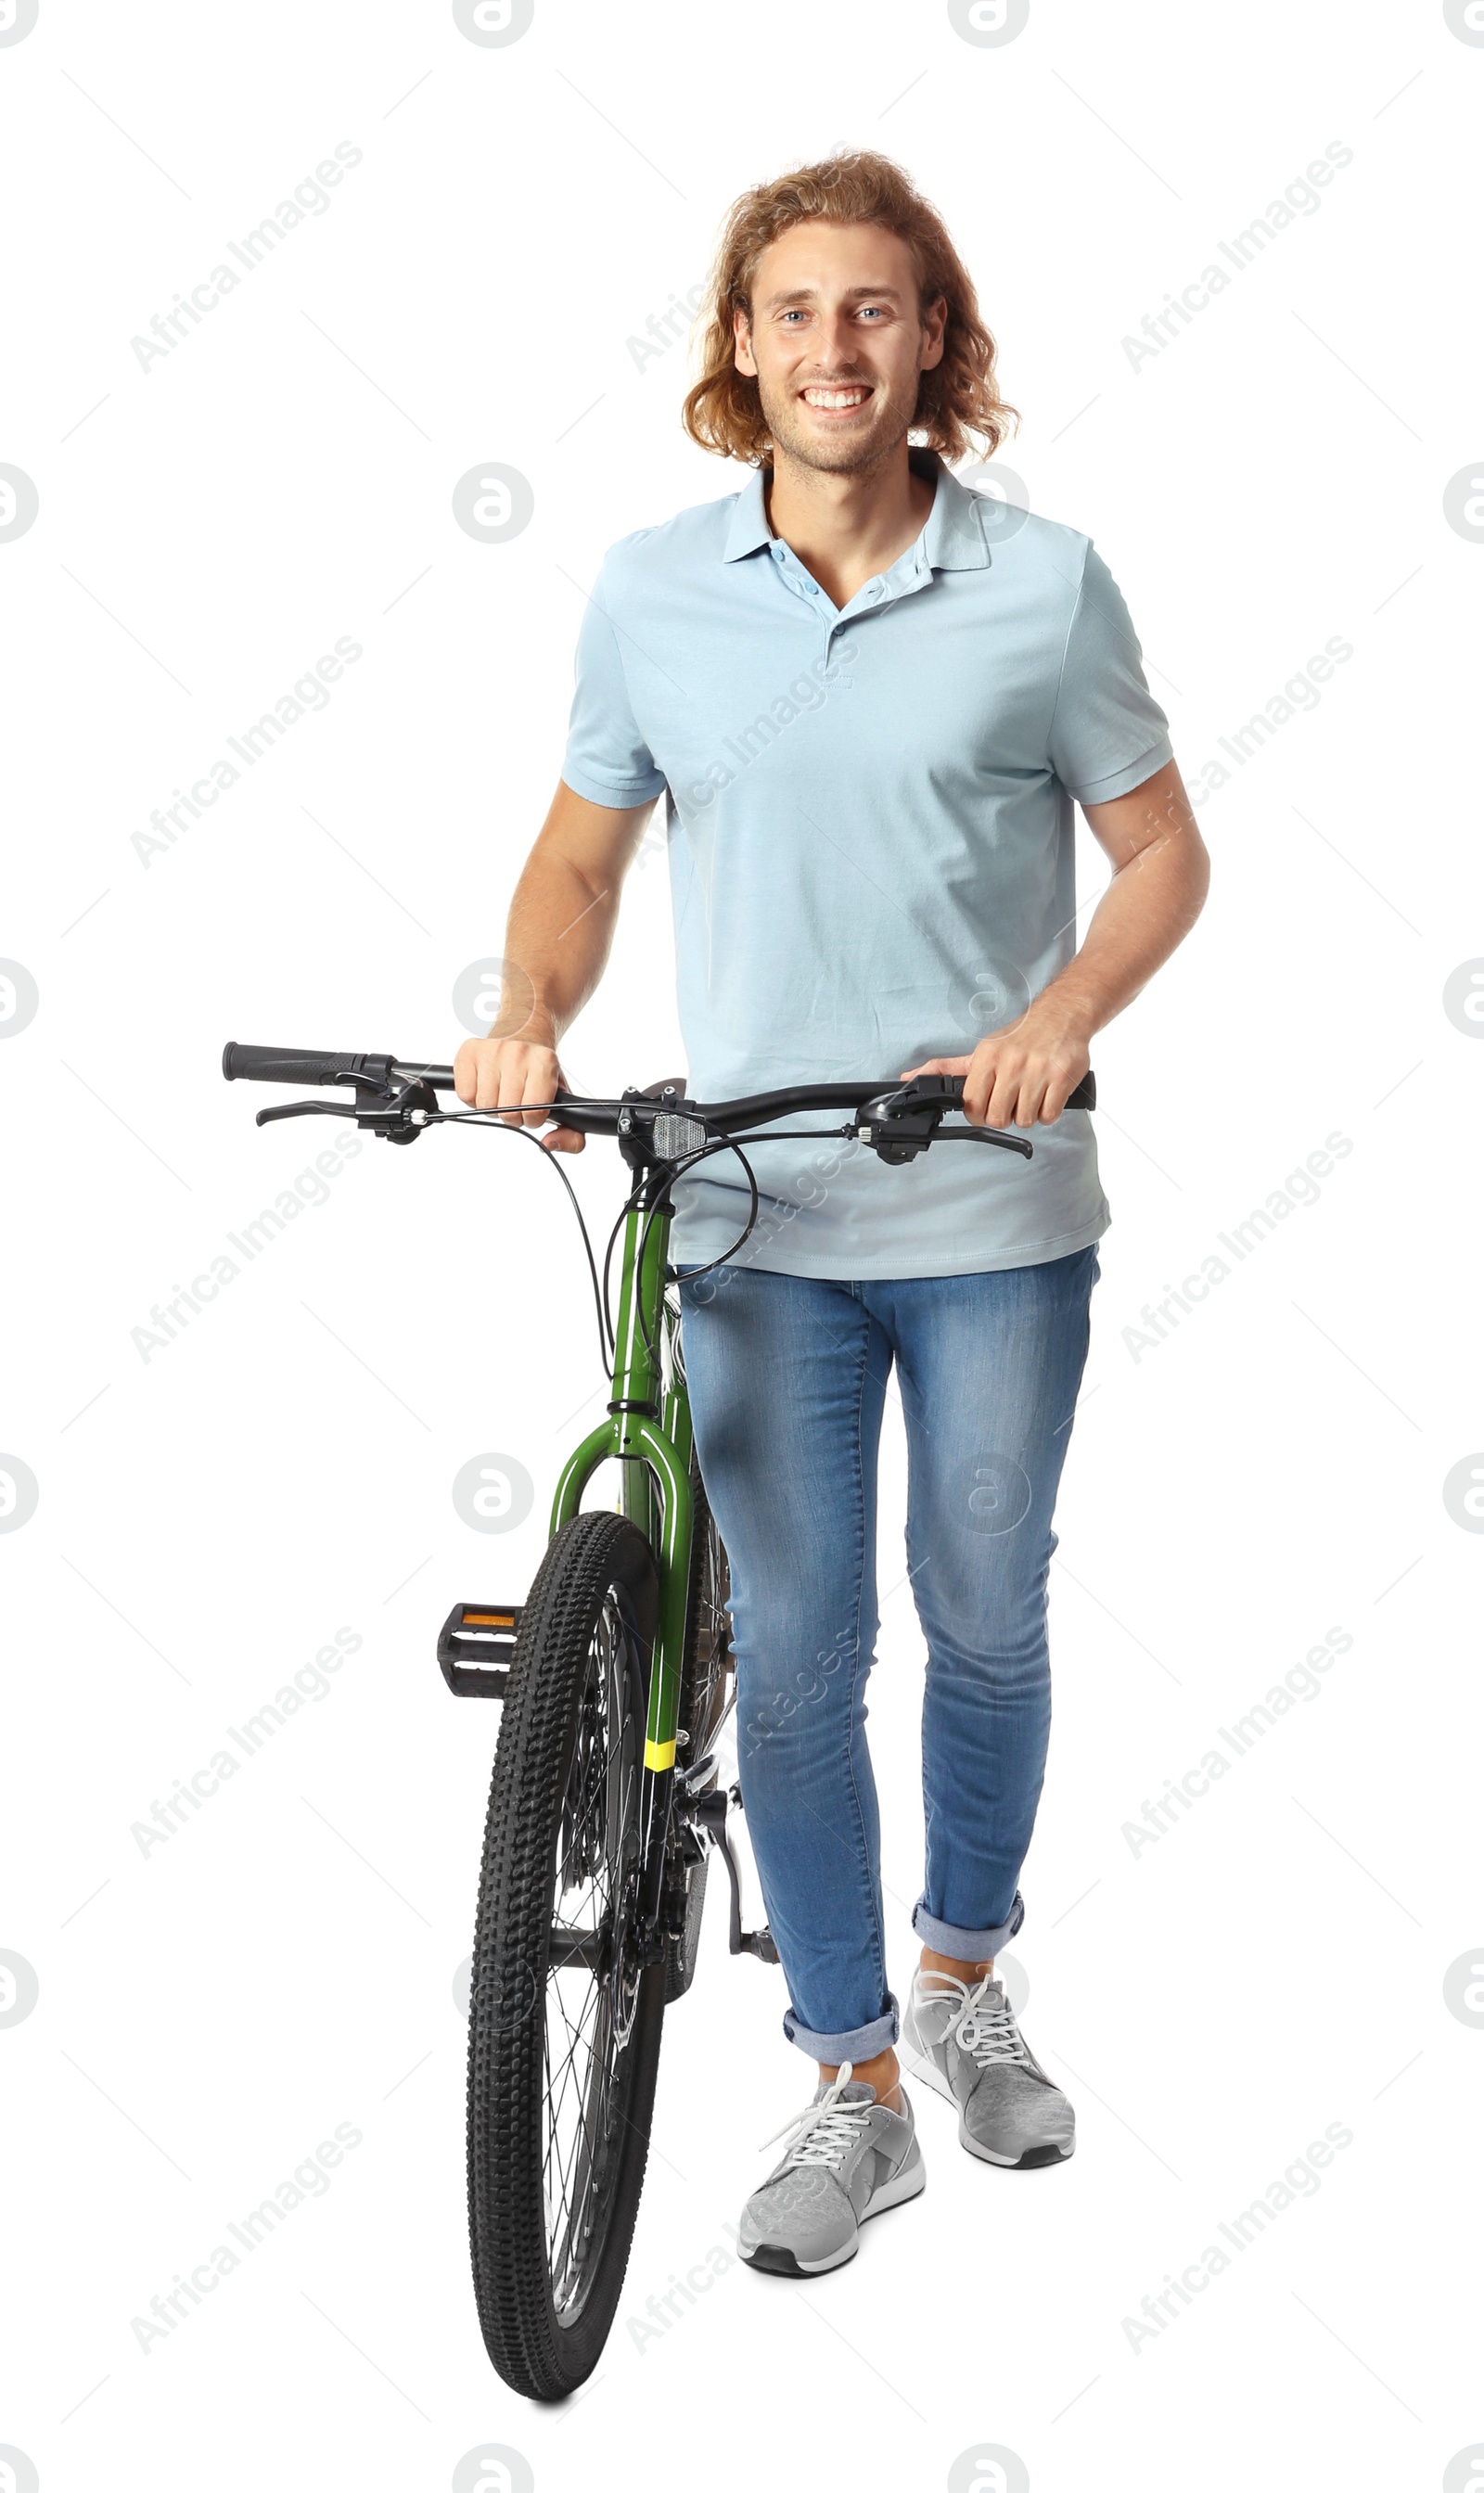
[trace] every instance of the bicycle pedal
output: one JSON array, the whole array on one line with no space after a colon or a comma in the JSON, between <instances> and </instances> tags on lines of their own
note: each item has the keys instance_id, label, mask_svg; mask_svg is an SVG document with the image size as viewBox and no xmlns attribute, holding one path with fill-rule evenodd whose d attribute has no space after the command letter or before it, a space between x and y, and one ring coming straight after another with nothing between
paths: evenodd
<instances>
[{"instance_id":1,"label":"bicycle pedal","mask_svg":"<svg viewBox=\"0 0 1484 2493\"><path fill-rule=\"evenodd\" d=\"M507 1692L509 1672L524 1606L496 1603L456 1603L439 1636L437 1649L439 1667L451 1693L461 1697L503 1698Z\"/></svg>"}]
</instances>

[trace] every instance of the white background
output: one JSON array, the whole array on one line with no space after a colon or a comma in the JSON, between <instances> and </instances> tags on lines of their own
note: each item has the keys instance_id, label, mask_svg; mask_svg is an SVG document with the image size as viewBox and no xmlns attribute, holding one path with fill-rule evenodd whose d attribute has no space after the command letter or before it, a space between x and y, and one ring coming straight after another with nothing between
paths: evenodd
<instances>
[{"instance_id":1,"label":"white background","mask_svg":"<svg viewBox=\"0 0 1484 2493\"><path fill-rule=\"evenodd\" d=\"M43 2487L445 2486L472 2448L518 2450L542 2492L639 2480L937 2487L981 2444L1015 2452L1036 2493L1176 2482L1433 2488L1484 2433L1477 2357L1479 2029L1444 2004L1446 1969L1484 1957L1477 1845L1479 1537L1444 1510L1443 1478L1483 1444L1474 1258L1479 1047L1442 1009L1444 979L1484 950L1474 796L1463 769L1481 548L1444 520L1444 487L1481 452L1468 251L1484 55L1433 7L1033 7L1015 42L976 47L939 7L802 1L781 15L546 0L509 46L469 42L445 5L43 5L33 32L0 45L0 198L9 276L1 457L36 483L37 522L0 551L9 879L1 950L37 980L40 1009L3 1047L10 1330L0 1446L40 1483L36 1515L0 1543L7 1612L1 1943L36 1969L38 2004L0 2032L7 2167L2 2444L27 2454ZM596 2377L564 2410L530 2408L488 2371L467 2277L459 2008L496 1713L448 1700L432 1639L454 1598L523 1595L561 1456L601 1406L579 1245L559 1187L517 1144L455 1134L361 1156L164 1350L131 1337L341 1129L251 1123L264 1096L219 1080L226 1038L452 1055L455 977L500 946L506 898L557 778L583 593L614 537L744 481L681 436L682 345L638 367L627 342L699 281L735 193L839 141L888 148L941 206L976 277L1024 428L1004 453L1039 509L1093 534L1126 593L1191 780L1331 635L1354 654L1201 811L1216 868L1209 911L1171 967L1095 1048L1110 1231L1052 1581L1057 1721L1020 1940L1031 2040L1077 2102L1080 2148L1064 2172L1006 2176L962 2157L946 2106L920 2103L930 2186L834 2278L793 2286L737 2268L643 2343L628 2324L711 2249L768 2166L755 2146L807 2098L810 2070L781 2040L782 1975L726 1956L719 1878L693 1994L667 2025L652 2161L619 2321ZM894 1405L884 1455L883 1631L872 1702L898 1992L920 1876L920 1638L901 1585L902 1467ZM609 980L567 1050L573 1081L599 1091L677 1069L662 857L633 876ZM131 838L343 635L363 656L201 824L145 865ZM130 2326L343 2121L363 2132L330 2184L147 2353ZM362 1647L254 1761L145 1858L130 1829L346 1625ZM1335 1626L1353 1645L1233 1772L1136 1856L1121 1829ZM363 160L255 273L145 372L130 345L345 140ZM1336 140L1354 160L1230 287L1136 371L1121 344ZM1335 1131L1353 1149L1201 1307L1137 1358L1123 1333ZM1122 2326L1333 2123L1353 2143L1196 2301L1136 2347ZM504 1538L470 1532L449 1497L460 1464L496 1450L531 1475L534 1511ZM534 520L498 547L454 526L454 483L493 459L530 480ZM620 1171L591 1148L576 1184L604 1228Z\"/></svg>"}]
</instances>

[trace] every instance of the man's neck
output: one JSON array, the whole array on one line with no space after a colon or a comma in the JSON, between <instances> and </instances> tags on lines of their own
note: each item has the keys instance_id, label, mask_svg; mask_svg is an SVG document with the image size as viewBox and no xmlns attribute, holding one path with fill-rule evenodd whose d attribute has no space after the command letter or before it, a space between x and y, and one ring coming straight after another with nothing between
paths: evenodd
<instances>
[{"instance_id":1,"label":"man's neck","mask_svg":"<svg viewBox=\"0 0 1484 2493\"><path fill-rule=\"evenodd\" d=\"M919 536L934 501L934 480L918 475L911 466L905 438L885 463L866 473L843 474L812 468L780 453L765 478L765 505L773 533L784 540L838 608L847 605L864 583L890 567Z\"/></svg>"}]
</instances>

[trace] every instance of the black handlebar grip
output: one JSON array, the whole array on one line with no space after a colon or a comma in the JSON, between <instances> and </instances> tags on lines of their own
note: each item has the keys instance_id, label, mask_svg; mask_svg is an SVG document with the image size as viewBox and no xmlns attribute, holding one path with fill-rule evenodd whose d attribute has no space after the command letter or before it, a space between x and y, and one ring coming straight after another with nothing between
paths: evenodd
<instances>
[{"instance_id":1,"label":"black handlebar grip","mask_svg":"<svg viewBox=\"0 0 1484 2493\"><path fill-rule=\"evenodd\" d=\"M366 1063L365 1055L267 1047L228 1042L223 1051L223 1078L326 1085L351 1078Z\"/></svg>"},{"instance_id":2,"label":"black handlebar grip","mask_svg":"<svg viewBox=\"0 0 1484 2493\"><path fill-rule=\"evenodd\" d=\"M1064 1102L1066 1108L1092 1110L1096 1105L1097 1096L1096 1077L1091 1068ZM942 1088L961 1097L964 1086L964 1076L949 1076L942 1079ZM925 1083L932 1077L923 1077Z\"/></svg>"}]
</instances>

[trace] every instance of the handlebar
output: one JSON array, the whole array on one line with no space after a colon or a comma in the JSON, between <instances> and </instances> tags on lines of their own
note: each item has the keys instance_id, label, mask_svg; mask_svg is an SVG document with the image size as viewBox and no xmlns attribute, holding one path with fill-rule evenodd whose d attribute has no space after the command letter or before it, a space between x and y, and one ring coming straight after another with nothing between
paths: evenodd
<instances>
[{"instance_id":1,"label":"handlebar","mask_svg":"<svg viewBox=\"0 0 1484 2493\"><path fill-rule=\"evenodd\" d=\"M673 1092L659 1103L659 1112L704 1124L712 1133L730 1133L793 1114L834 1108L860 1111L876 1105L892 1119L946 1113L961 1106L965 1077L929 1075L903 1082L805 1084L715 1103L696 1103ZM349 1087L388 1095L395 1089L417 1084L436 1093L454 1090L453 1066L405 1062L390 1055L288 1049L227 1042L223 1057L224 1078ZM635 1106L650 1105L641 1094L621 1101L587 1099L562 1093L550 1105L551 1122L587 1133L617 1135L629 1129ZM1089 1110L1096 1106L1096 1078L1090 1070L1070 1096L1065 1107Z\"/></svg>"}]
</instances>

